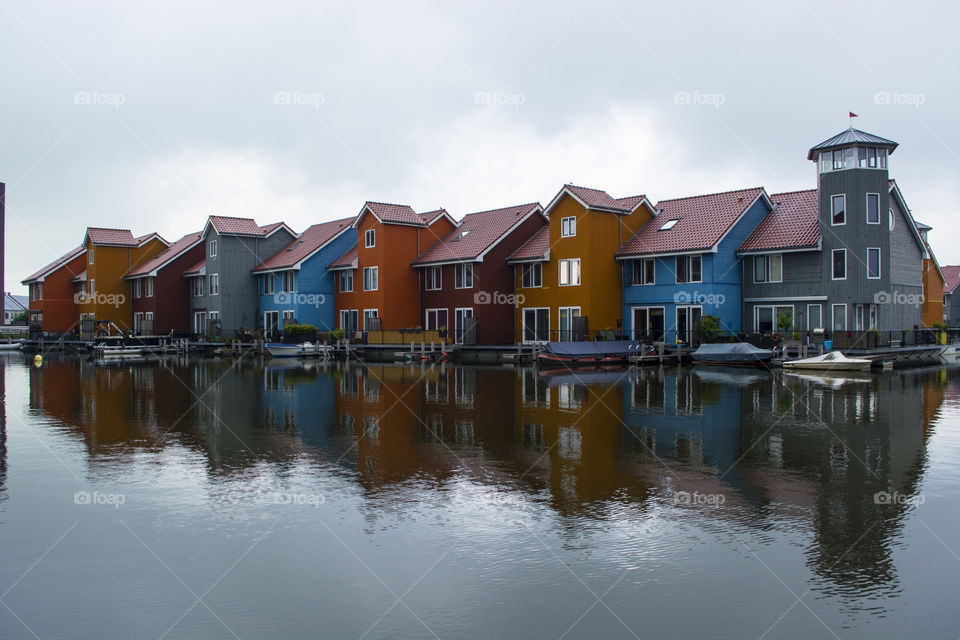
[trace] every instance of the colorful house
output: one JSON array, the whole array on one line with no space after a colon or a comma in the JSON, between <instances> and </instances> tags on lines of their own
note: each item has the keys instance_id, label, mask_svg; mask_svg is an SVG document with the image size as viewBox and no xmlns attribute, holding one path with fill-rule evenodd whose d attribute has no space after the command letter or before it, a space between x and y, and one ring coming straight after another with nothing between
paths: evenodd
<instances>
[{"instance_id":1,"label":"colorful house","mask_svg":"<svg viewBox=\"0 0 960 640\"><path fill-rule=\"evenodd\" d=\"M289 244L257 266L251 273L259 280L260 315L268 332L282 331L287 324L310 324L323 331L336 329L335 301L334 297L335 273L328 271L328 266L347 250L356 246L357 237L352 218L312 225Z\"/></svg>"},{"instance_id":2,"label":"colorful house","mask_svg":"<svg viewBox=\"0 0 960 640\"><path fill-rule=\"evenodd\" d=\"M960 265L945 265L941 268L945 279L944 290L944 321L948 323L951 327L960 325L960 289L957 288L960 283Z\"/></svg>"},{"instance_id":3,"label":"colorful house","mask_svg":"<svg viewBox=\"0 0 960 640\"><path fill-rule=\"evenodd\" d=\"M518 298L515 292L514 269L505 260L548 223L540 203L530 203L469 214L460 221L457 227L444 236L412 263L419 272L421 320L424 329L446 331L450 339L456 343L481 344L513 344L518 338L514 323Z\"/></svg>"},{"instance_id":4,"label":"colorful house","mask_svg":"<svg viewBox=\"0 0 960 640\"><path fill-rule=\"evenodd\" d=\"M743 277L737 250L746 238L774 207L762 186L727 192L661 201L656 206L657 216L651 220L620 249L616 256L622 265L624 327L633 339L642 340L693 343L699 340L702 315L718 317L721 330L734 335L742 330L741 302Z\"/></svg>"},{"instance_id":5,"label":"colorful house","mask_svg":"<svg viewBox=\"0 0 960 640\"><path fill-rule=\"evenodd\" d=\"M77 303L75 299L75 285L70 280L84 272L87 258L85 248L80 246L65 254L22 281L28 288L30 324L39 324L43 331L54 333L66 333L76 328L78 320Z\"/></svg>"},{"instance_id":6,"label":"colorful house","mask_svg":"<svg viewBox=\"0 0 960 640\"><path fill-rule=\"evenodd\" d=\"M337 272L337 286L335 296L338 327L347 331L394 330L421 326L420 287L417 270L410 266L420 255L454 228L457 224L444 209L419 214L407 205L366 202L352 224L357 231L357 245L331 264L330 270Z\"/></svg>"},{"instance_id":7,"label":"colorful house","mask_svg":"<svg viewBox=\"0 0 960 640\"><path fill-rule=\"evenodd\" d=\"M516 326L521 328L523 343L593 339L600 335L618 335L622 333L621 272L614 255L654 214L654 208L644 195L613 199L606 191L565 184L544 211L550 223L508 258L507 262L515 268L516 296L524 296L516 311Z\"/></svg>"},{"instance_id":8,"label":"colorful house","mask_svg":"<svg viewBox=\"0 0 960 640\"><path fill-rule=\"evenodd\" d=\"M916 220L916 225L924 245L925 251L923 262L922 280L923 284L923 300L921 314L922 326L929 327L944 322L944 293L946 281L944 275L928 241L928 234L932 227Z\"/></svg>"},{"instance_id":9,"label":"colorful house","mask_svg":"<svg viewBox=\"0 0 960 640\"><path fill-rule=\"evenodd\" d=\"M132 299L133 331L138 335L164 335L172 333L188 333L190 329L190 295L189 284L182 276L183 270L203 258L204 248L200 232L193 232L182 237L167 248L130 271L125 277L129 284L129 293Z\"/></svg>"},{"instance_id":10,"label":"colorful house","mask_svg":"<svg viewBox=\"0 0 960 640\"><path fill-rule=\"evenodd\" d=\"M80 320L89 319L99 322L108 321L124 332L132 330L132 302L129 285L125 280L124 276L167 248L170 244L156 233L134 237L130 230L106 228L87 228L83 244L87 257L85 271L70 280L77 285L76 293Z\"/></svg>"},{"instance_id":11,"label":"colorful house","mask_svg":"<svg viewBox=\"0 0 960 640\"><path fill-rule=\"evenodd\" d=\"M283 222L260 226L253 219L210 215L202 233L205 255L203 259L186 269L182 275L189 281L192 319L191 330L197 334L215 333L221 336L231 336L240 331L257 329L261 326L259 313L260 291L258 279L251 277L251 271L296 238L296 234Z\"/></svg>"}]
</instances>

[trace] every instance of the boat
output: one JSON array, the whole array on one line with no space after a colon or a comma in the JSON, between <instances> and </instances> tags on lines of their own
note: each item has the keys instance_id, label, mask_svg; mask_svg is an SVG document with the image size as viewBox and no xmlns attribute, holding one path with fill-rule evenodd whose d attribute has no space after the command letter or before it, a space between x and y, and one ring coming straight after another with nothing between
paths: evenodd
<instances>
[{"instance_id":1,"label":"boat","mask_svg":"<svg viewBox=\"0 0 960 640\"><path fill-rule=\"evenodd\" d=\"M770 349L761 349L747 342L734 343L703 344L695 351L691 355L696 364L707 364L731 366L764 366L773 358L774 351Z\"/></svg>"},{"instance_id":2,"label":"boat","mask_svg":"<svg viewBox=\"0 0 960 640\"><path fill-rule=\"evenodd\" d=\"M21 349L21 341L16 341L14 342L4 342L0 343L0 351L12 351Z\"/></svg>"},{"instance_id":3,"label":"boat","mask_svg":"<svg viewBox=\"0 0 960 640\"><path fill-rule=\"evenodd\" d=\"M817 384L835 389L838 389L845 385L861 383L869 383L873 378L869 373L858 371L834 371L812 370L786 370L784 373L784 380L791 380L804 381Z\"/></svg>"},{"instance_id":4,"label":"boat","mask_svg":"<svg viewBox=\"0 0 960 640\"><path fill-rule=\"evenodd\" d=\"M537 354L537 361L540 365L558 367L622 365L627 363L630 356L635 354L637 343L633 341L602 341L600 342L547 342L542 351Z\"/></svg>"},{"instance_id":5,"label":"boat","mask_svg":"<svg viewBox=\"0 0 960 640\"><path fill-rule=\"evenodd\" d=\"M304 353L306 344L276 343L266 343L265 348L270 354L273 357L297 357Z\"/></svg>"},{"instance_id":6,"label":"boat","mask_svg":"<svg viewBox=\"0 0 960 640\"><path fill-rule=\"evenodd\" d=\"M960 344L951 344L946 346L940 351L939 357L944 360L950 362L956 362L960 361Z\"/></svg>"},{"instance_id":7,"label":"boat","mask_svg":"<svg viewBox=\"0 0 960 640\"><path fill-rule=\"evenodd\" d=\"M94 351L96 355L106 358L129 357L141 356L144 350L143 347L137 346L107 345L103 344L94 345Z\"/></svg>"},{"instance_id":8,"label":"boat","mask_svg":"<svg viewBox=\"0 0 960 640\"><path fill-rule=\"evenodd\" d=\"M794 370L841 371L866 371L870 369L872 361L868 359L858 358L848 358L839 351L832 351L822 355L800 359L783 361L783 369Z\"/></svg>"}]
</instances>

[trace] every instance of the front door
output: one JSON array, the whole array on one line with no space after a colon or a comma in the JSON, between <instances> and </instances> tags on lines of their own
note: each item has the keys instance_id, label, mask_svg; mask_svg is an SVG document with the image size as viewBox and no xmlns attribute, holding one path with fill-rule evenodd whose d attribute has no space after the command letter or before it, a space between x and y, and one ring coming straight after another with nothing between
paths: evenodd
<instances>
[{"instance_id":1,"label":"front door","mask_svg":"<svg viewBox=\"0 0 960 640\"><path fill-rule=\"evenodd\" d=\"M639 341L643 340L652 341L662 341L664 336L664 307L633 307L633 339Z\"/></svg>"},{"instance_id":2,"label":"front door","mask_svg":"<svg viewBox=\"0 0 960 640\"><path fill-rule=\"evenodd\" d=\"M700 322L702 311L702 307L696 306L689 306L685 307L677 307L677 341L681 341L689 345L699 338Z\"/></svg>"},{"instance_id":3,"label":"front door","mask_svg":"<svg viewBox=\"0 0 960 640\"><path fill-rule=\"evenodd\" d=\"M473 308L459 308L455 310L455 339L456 343L461 344L464 342L465 333L467 328L467 318L473 318Z\"/></svg>"},{"instance_id":4,"label":"front door","mask_svg":"<svg viewBox=\"0 0 960 640\"><path fill-rule=\"evenodd\" d=\"M822 306L819 304L809 304L807 307L807 329L812 331L812 330L823 327L822 318Z\"/></svg>"},{"instance_id":5,"label":"front door","mask_svg":"<svg viewBox=\"0 0 960 640\"><path fill-rule=\"evenodd\" d=\"M559 329L560 333L559 338L560 341L573 341L574 337L573 332L574 318L580 316L580 307L559 307Z\"/></svg>"},{"instance_id":6,"label":"front door","mask_svg":"<svg viewBox=\"0 0 960 640\"><path fill-rule=\"evenodd\" d=\"M193 329L195 334L201 334L201 335L206 333L206 320L207 316L206 312L202 311L194 312L194 325Z\"/></svg>"},{"instance_id":7,"label":"front door","mask_svg":"<svg viewBox=\"0 0 960 640\"><path fill-rule=\"evenodd\" d=\"M266 311L264 314L264 334L267 339L274 339L279 327L279 311Z\"/></svg>"},{"instance_id":8,"label":"front door","mask_svg":"<svg viewBox=\"0 0 960 640\"><path fill-rule=\"evenodd\" d=\"M524 308L522 315L522 341L526 344L546 342L549 341L549 309L545 308Z\"/></svg>"}]
</instances>

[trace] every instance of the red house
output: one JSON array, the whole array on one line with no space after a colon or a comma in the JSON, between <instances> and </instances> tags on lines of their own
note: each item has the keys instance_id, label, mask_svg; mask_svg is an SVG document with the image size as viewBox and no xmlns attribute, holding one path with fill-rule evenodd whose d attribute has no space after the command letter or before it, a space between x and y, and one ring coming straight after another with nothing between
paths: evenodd
<instances>
[{"instance_id":1,"label":"red house","mask_svg":"<svg viewBox=\"0 0 960 640\"><path fill-rule=\"evenodd\" d=\"M189 333L191 328L190 317L190 282L183 277L183 272L204 258L204 247L200 231L185 235L166 249L133 269L124 278L130 282L134 332L139 335L163 335L171 333Z\"/></svg>"},{"instance_id":2,"label":"red house","mask_svg":"<svg viewBox=\"0 0 960 640\"><path fill-rule=\"evenodd\" d=\"M412 263L419 273L421 318L424 329L446 329L450 338L457 343L478 344L511 344L517 341L515 319L517 302L514 267L507 264L506 259L548 223L540 203L530 203L466 215L455 229L449 232Z\"/></svg>"},{"instance_id":3,"label":"red house","mask_svg":"<svg viewBox=\"0 0 960 640\"><path fill-rule=\"evenodd\" d=\"M65 333L75 329L78 321L78 306L75 300L75 285L71 280L85 271L87 255L84 246L79 246L28 277L21 283L28 286L30 324L39 323L45 332L56 333Z\"/></svg>"}]
</instances>

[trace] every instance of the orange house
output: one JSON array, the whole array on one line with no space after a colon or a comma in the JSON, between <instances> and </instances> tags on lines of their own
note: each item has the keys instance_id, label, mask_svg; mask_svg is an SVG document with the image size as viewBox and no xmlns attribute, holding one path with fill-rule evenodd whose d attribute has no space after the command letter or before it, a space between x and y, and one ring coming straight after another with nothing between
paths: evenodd
<instances>
[{"instance_id":1,"label":"orange house","mask_svg":"<svg viewBox=\"0 0 960 640\"><path fill-rule=\"evenodd\" d=\"M653 206L644 194L616 199L604 191L567 184L563 187L545 210L550 223L506 260L515 267L517 303L516 327L522 327L522 338L524 343L592 339L602 332L620 333L622 326L622 274L614 255L654 214Z\"/></svg>"},{"instance_id":2,"label":"orange house","mask_svg":"<svg viewBox=\"0 0 960 640\"><path fill-rule=\"evenodd\" d=\"M22 281L28 287L30 324L39 324L44 331L54 333L66 333L74 329L77 324L77 304L74 299L75 289L70 280L84 271L86 260L86 253L84 247L80 246L67 253Z\"/></svg>"},{"instance_id":3,"label":"orange house","mask_svg":"<svg viewBox=\"0 0 960 640\"><path fill-rule=\"evenodd\" d=\"M407 205L366 202L353 224L358 234L357 245L329 266L329 270L337 273L335 293L337 327L346 331L368 331L373 327L384 330L394 330L417 327L422 324L419 301L420 289L418 271L410 264L457 225L444 209L419 214ZM371 319L379 319L379 328L375 322Z\"/></svg>"},{"instance_id":4,"label":"orange house","mask_svg":"<svg viewBox=\"0 0 960 640\"><path fill-rule=\"evenodd\" d=\"M85 271L71 280L76 286L76 298L81 319L109 320L124 331L132 331L132 301L130 297L130 284L123 279L127 273L167 248L170 244L156 233L135 238L129 229L88 228L84 238L83 247L86 253Z\"/></svg>"},{"instance_id":5,"label":"orange house","mask_svg":"<svg viewBox=\"0 0 960 640\"><path fill-rule=\"evenodd\" d=\"M928 241L928 233L933 227L916 221L916 225L924 244L925 250L922 267L923 300L921 314L921 319L923 327L930 327L945 320L944 303L945 278L941 270L937 260Z\"/></svg>"}]
</instances>

